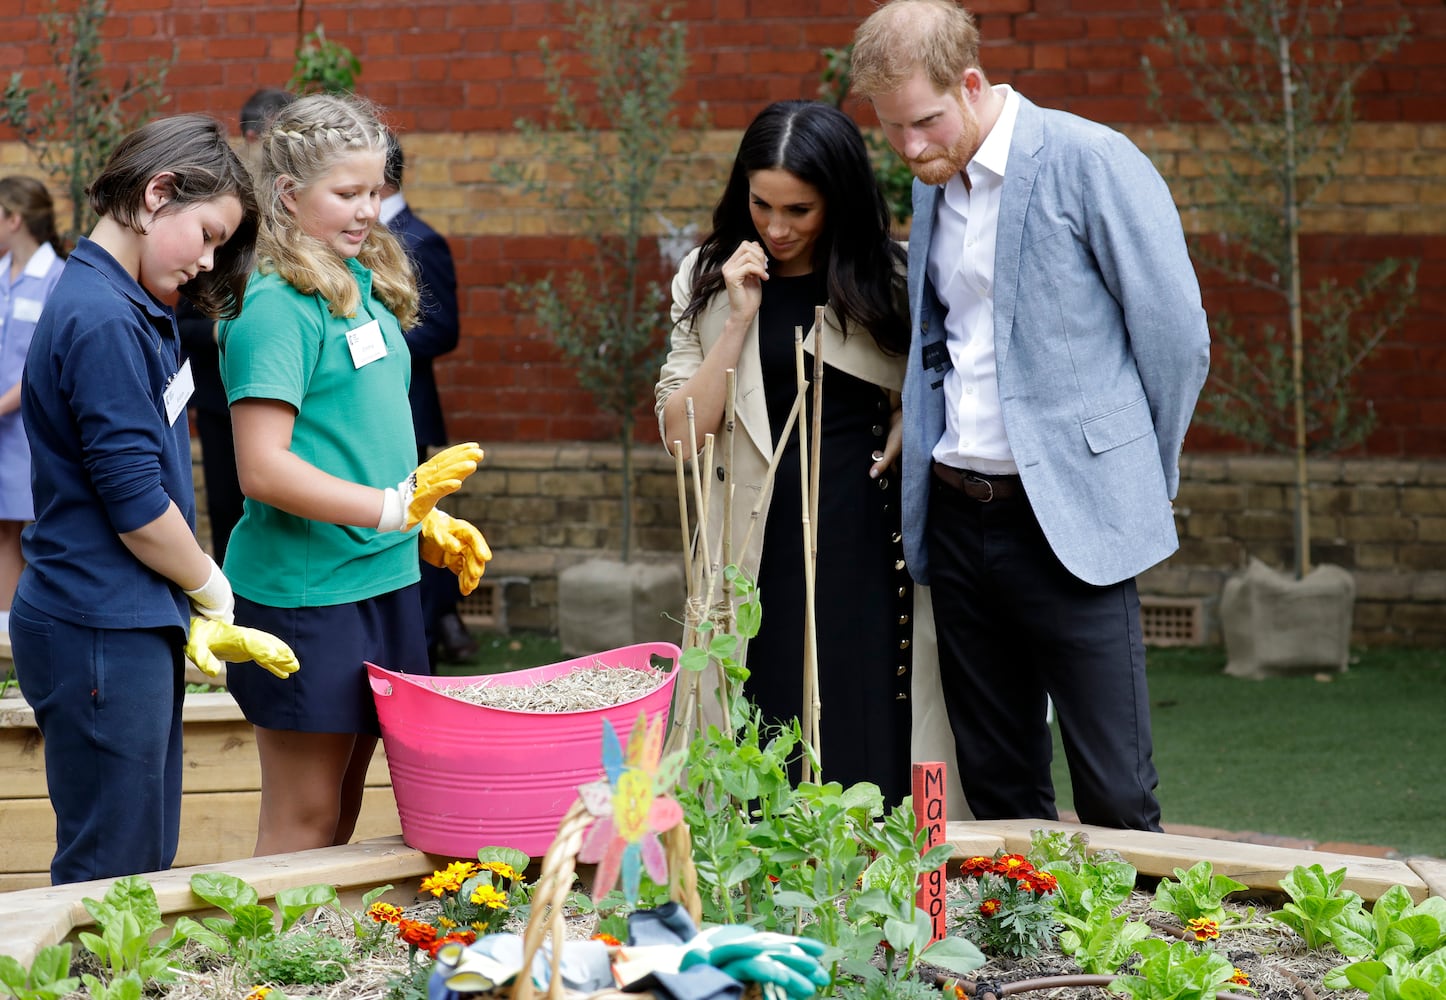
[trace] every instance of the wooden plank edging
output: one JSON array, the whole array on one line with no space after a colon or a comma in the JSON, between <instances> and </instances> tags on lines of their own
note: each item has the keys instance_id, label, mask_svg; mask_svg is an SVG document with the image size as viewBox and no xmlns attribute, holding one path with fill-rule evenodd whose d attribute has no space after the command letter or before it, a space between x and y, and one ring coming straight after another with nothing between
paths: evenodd
<instances>
[{"instance_id":1,"label":"wooden plank edging","mask_svg":"<svg viewBox=\"0 0 1446 1000\"><path fill-rule=\"evenodd\" d=\"M1086 833L1091 849L1114 849L1145 875L1173 875L1173 868L1187 868L1201 860L1210 860L1219 874L1226 874L1255 889L1278 889L1279 880L1297 865L1322 864L1328 871L1343 867L1349 871L1345 885L1371 902L1394 884L1404 885L1415 899L1446 894L1446 861L1415 859L1405 862L1177 835L1115 830L1068 823L1015 820L947 823L946 836L956 861L974 855L991 855L1001 847L1020 854L1028 850L1031 830L1054 829ZM338 847L183 868L148 875L165 919L206 906L189 891L190 876L199 872L223 872L242 879L254 887L264 902L284 888L321 883L334 884L342 896L357 896L377 886L426 876L452 859L417 852L395 836ZM91 923L81 899L102 897L112 879L0 893L0 952L28 966L43 947L63 941L76 929Z\"/></svg>"}]
</instances>

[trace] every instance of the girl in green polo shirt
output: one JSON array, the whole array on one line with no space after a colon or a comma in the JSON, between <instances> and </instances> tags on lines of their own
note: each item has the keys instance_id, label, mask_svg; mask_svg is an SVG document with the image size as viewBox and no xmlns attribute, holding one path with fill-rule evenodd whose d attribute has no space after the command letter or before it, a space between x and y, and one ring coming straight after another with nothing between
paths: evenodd
<instances>
[{"instance_id":1,"label":"girl in green polo shirt","mask_svg":"<svg viewBox=\"0 0 1446 1000\"><path fill-rule=\"evenodd\" d=\"M417 456L408 400L410 358L401 330L416 321L418 296L412 270L399 243L378 221L387 133L371 107L355 97L313 95L282 109L263 135L257 199L262 203L257 272L249 281L241 317L220 326L221 368L232 416L244 510L229 542L224 566L237 598L237 622L270 631L293 647L303 668L285 684L259 671L228 671L230 690L255 728L263 781L257 855L343 844L350 839L360 807L363 784L380 730L363 663L369 661L407 672L429 672L418 586L418 533L424 558L457 571L464 594L475 586L490 552L476 528L433 509L438 498L456 490L483 455L476 444L455 445L412 471Z\"/></svg>"}]
</instances>

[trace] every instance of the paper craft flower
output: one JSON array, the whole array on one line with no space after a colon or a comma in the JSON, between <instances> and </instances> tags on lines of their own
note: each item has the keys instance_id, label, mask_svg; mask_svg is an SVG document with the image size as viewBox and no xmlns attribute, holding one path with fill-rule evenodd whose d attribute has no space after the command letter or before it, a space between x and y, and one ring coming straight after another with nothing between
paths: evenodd
<instances>
[{"instance_id":1,"label":"paper craft flower","mask_svg":"<svg viewBox=\"0 0 1446 1000\"><path fill-rule=\"evenodd\" d=\"M663 885L668 878L665 852L658 836L682 820L682 808L673 798L658 794L657 782L663 742L664 716L658 713L650 725L642 712L632 726L625 754L611 722L603 719L603 764L606 778L580 787L581 800L595 820L586 835L578 855L580 861L598 864L593 887L593 900L601 900L621 879L624 895L630 903L636 903L642 868L646 868L651 880Z\"/></svg>"}]
</instances>

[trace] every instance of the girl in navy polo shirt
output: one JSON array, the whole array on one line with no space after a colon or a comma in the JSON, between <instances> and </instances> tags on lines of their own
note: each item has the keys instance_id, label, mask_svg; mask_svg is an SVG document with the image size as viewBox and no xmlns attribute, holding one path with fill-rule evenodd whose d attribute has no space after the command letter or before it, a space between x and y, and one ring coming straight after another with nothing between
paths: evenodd
<instances>
[{"instance_id":1,"label":"girl in navy polo shirt","mask_svg":"<svg viewBox=\"0 0 1446 1000\"><path fill-rule=\"evenodd\" d=\"M34 521L22 535L25 563L9 623L18 680L44 738L49 794L57 819L57 849L50 872L54 884L166 869L177 850L181 799L183 651L192 614L229 622L234 601L225 576L195 541L191 454L185 410L191 386L189 368L182 361L173 308L182 293L211 317L236 316L252 261L258 215L249 177L214 118L184 114L151 122L122 140L87 193L100 222L74 249L36 328L25 365L20 405L33 461Z\"/></svg>"},{"instance_id":2,"label":"girl in navy polo shirt","mask_svg":"<svg viewBox=\"0 0 1446 1000\"><path fill-rule=\"evenodd\" d=\"M410 264L396 238L378 221L387 137L371 106L354 97L311 94L280 110L263 133L258 188L262 193L257 272L247 287L242 315L220 326L221 369L233 422L239 480L246 500L228 545L224 566L237 594L237 621L275 635L294 649L302 668L284 681L245 667L228 671L228 687L254 728L261 767L261 810L256 854L271 854L347 843L353 833L379 728L364 661L404 671L430 673L418 586L418 524L424 559L458 573L464 594L476 586L489 552L478 530L433 508L439 498L457 489L483 456L476 444L454 445L413 470L417 458L408 392L412 362L401 330L417 320L418 293Z\"/></svg>"},{"instance_id":3,"label":"girl in navy polo shirt","mask_svg":"<svg viewBox=\"0 0 1446 1000\"><path fill-rule=\"evenodd\" d=\"M22 564L20 534L23 525L34 517L29 478L29 452L19 411L20 381L24 361L36 322L64 267L65 251L57 234L51 197L43 184L34 178L16 175L0 179L0 632L7 631L9 610Z\"/></svg>"}]
</instances>

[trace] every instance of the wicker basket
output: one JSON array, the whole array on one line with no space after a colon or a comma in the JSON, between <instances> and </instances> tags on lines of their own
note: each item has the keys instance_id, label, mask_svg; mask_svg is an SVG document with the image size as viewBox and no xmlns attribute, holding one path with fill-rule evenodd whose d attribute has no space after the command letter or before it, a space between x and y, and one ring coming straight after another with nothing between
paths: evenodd
<instances>
[{"instance_id":1,"label":"wicker basket","mask_svg":"<svg viewBox=\"0 0 1446 1000\"><path fill-rule=\"evenodd\" d=\"M546 996L551 1000L577 1000L581 997L649 1000L652 994L608 989L587 995L565 990L560 972L561 952L565 939L565 904L575 876L576 859L586 831L593 819L579 798L570 807L559 824L557 835L544 855L539 876L533 891L531 912L525 929L522 967L510 990L511 1000L535 1000L538 993L529 970L545 940L551 939L551 973ZM669 874L670 897L684 906L696 924L701 923L701 902L697 889L697 872L692 860L691 836L687 824L681 822L662 835Z\"/></svg>"}]
</instances>

